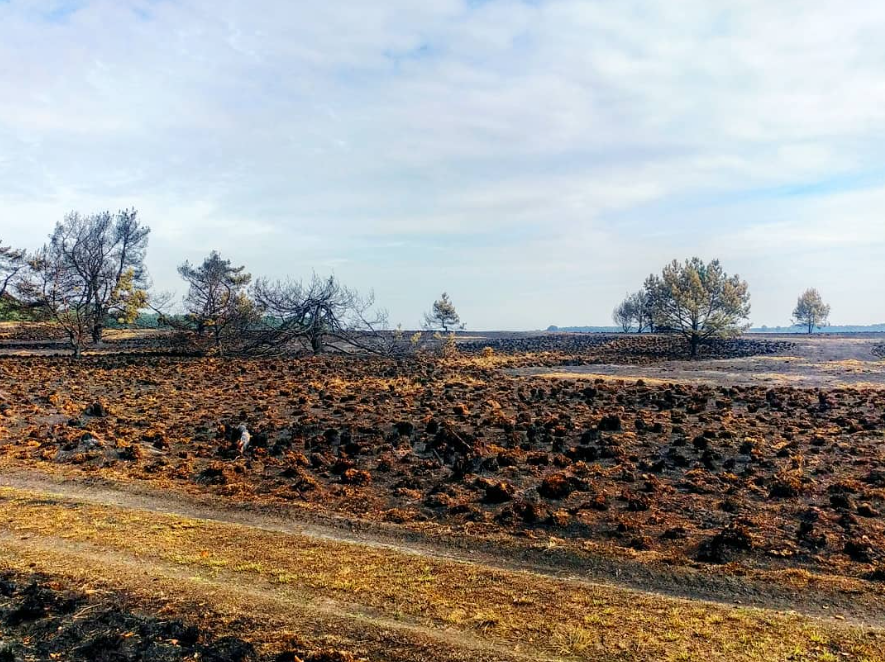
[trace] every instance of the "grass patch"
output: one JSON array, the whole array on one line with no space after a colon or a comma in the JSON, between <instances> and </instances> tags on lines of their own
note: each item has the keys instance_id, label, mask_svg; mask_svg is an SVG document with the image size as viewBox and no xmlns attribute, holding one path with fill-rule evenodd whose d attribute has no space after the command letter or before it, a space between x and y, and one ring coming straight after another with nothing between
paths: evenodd
<instances>
[{"instance_id":1,"label":"grass patch","mask_svg":"<svg viewBox=\"0 0 885 662\"><path fill-rule=\"evenodd\" d=\"M162 514L86 505L74 509L40 500L38 495L2 488L0 494L7 498L3 528L12 533L68 540L93 545L122 556L181 565L200 581L215 579L245 588L264 584L317 603L329 600L436 629L454 629L503 644L574 659L694 660L698 659L761 660L821 660L833 654L844 660L885 660L885 640L880 632L755 609L735 609L544 577L523 572L510 572L461 562L422 558L389 550L254 529L240 525L194 520Z\"/></svg>"}]
</instances>

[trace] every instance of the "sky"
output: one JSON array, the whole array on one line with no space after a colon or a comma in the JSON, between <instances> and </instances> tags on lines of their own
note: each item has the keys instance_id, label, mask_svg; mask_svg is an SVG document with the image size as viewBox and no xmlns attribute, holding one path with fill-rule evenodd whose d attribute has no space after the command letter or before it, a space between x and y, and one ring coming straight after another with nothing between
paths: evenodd
<instances>
[{"instance_id":1,"label":"sky","mask_svg":"<svg viewBox=\"0 0 885 662\"><path fill-rule=\"evenodd\" d=\"M256 276L299 278L331 273L362 292L372 289L392 321L413 329L441 291L448 291L468 329L518 329L607 324L616 303L673 258L716 258L751 284L753 324L787 324L800 291L815 286L831 304L833 324L885 323L885 4L822 0L617 0L338 0L330 2L199 0L0 0L0 241L36 249L66 212L136 207L152 231L147 263L156 289L184 293L175 267L186 260L199 261L214 248Z\"/></svg>"}]
</instances>

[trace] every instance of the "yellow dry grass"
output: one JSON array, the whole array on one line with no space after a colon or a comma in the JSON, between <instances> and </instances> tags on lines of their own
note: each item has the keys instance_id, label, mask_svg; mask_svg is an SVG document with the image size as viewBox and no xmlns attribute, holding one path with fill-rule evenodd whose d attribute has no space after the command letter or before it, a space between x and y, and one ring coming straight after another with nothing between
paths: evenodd
<instances>
[{"instance_id":1,"label":"yellow dry grass","mask_svg":"<svg viewBox=\"0 0 885 662\"><path fill-rule=\"evenodd\" d=\"M627 383L641 381L647 385L665 385L679 380L672 380L659 378L647 377L640 375L611 375L599 373L585 372L575 372L553 371L534 375L537 377L545 379L561 379L584 380L594 381L598 379L613 382L623 382Z\"/></svg>"},{"instance_id":2,"label":"yellow dry grass","mask_svg":"<svg viewBox=\"0 0 885 662\"><path fill-rule=\"evenodd\" d=\"M182 589L198 595L202 585L222 585L229 591L262 589L264 595L307 606L347 605L350 613L372 615L398 627L419 628L442 635L482 641L501 649L536 653L539 658L582 660L615 659L646 660L885 660L885 638L880 631L755 609L732 608L533 574L406 553L390 548L374 547L132 509L90 505L9 488L0 489L3 511L0 521L0 541L11 559L22 549L51 551L52 566L59 571L59 555L67 548L137 561L144 570L147 587L152 575L167 567L180 568L188 585ZM73 554L69 563L82 571L83 557Z\"/></svg>"}]
</instances>

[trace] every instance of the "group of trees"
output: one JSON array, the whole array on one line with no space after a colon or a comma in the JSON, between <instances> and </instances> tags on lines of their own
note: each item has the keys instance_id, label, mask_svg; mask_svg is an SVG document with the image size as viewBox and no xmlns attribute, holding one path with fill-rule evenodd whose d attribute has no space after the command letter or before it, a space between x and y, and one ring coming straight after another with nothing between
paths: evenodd
<instances>
[{"instance_id":1,"label":"group of trees","mask_svg":"<svg viewBox=\"0 0 885 662\"><path fill-rule=\"evenodd\" d=\"M382 351L388 339L386 312L375 308L374 294L363 295L343 284L334 276L323 278L314 274L309 281L259 279L254 282L243 266L235 266L214 250L199 266L187 262L179 267L179 273L188 286L184 301L185 314L181 316L163 315L169 325L194 331L198 337L209 337L218 354L230 349L252 353L271 352L303 341L314 353L321 353L329 347L340 349L356 347L372 351Z\"/></svg>"},{"instance_id":2,"label":"group of trees","mask_svg":"<svg viewBox=\"0 0 885 662\"><path fill-rule=\"evenodd\" d=\"M681 333L688 341L692 357L696 356L702 343L710 339L734 336L746 330L750 309L750 297L747 283L737 275L728 276L717 259L707 263L695 257L681 263L675 260L664 268L661 275L652 274L645 281L641 290L626 297L613 311L613 321L626 332L661 331ZM824 303L817 290L809 289L800 296L793 314L794 324L807 328L808 333L827 324L830 307Z\"/></svg>"},{"instance_id":3,"label":"group of trees","mask_svg":"<svg viewBox=\"0 0 885 662\"><path fill-rule=\"evenodd\" d=\"M0 291L6 307L41 315L57 324L66 334L75 353L79 355L87 341L100 342L108 319L113 318L123 322L132 322L147 304L147 284L144 260L150 230L139 222L136 210L124 210L114 214L107 212L86 216L75 213L69 214L57 224L48 242L33 254L0 246Z\"/></svg>"},{"instance_id":4,"label":"group of trees","mask_svg":"<svg viewBox=\"0 0 885 662\"><path fill-rule=\"evenodd\" d=\"M218 354L230 350L267 353L298 343L318 353L330 348L356 347L372 351L389 351L401 335L389 333L386 312L375 307L374 294L363 295L341 283L336 277L313 276L309 281L253 279L243 266L237 266L214 251L197 266L186 261L177 270L187 287L180 312L176 313L172 295L148 296L149 282L144 262L151 230L140 222L136 209L85 215L70 213L57 223L47 243L31 254L0 243L0 314L6 317L25 314L55 323L64 332L75 355L79 356L88 343L101 343L108 321L132 325L143 310L152 309L162 324L186 332L201 345L210 345ZM461 323L449 296L444 293L425 316L425 327L447 330Z\"/></svg>"},{"instance_id":5,"label":"group of trees","mask_svg":"<svg viewBox=\"0 0 885 662\"><path fill-rule=\"evenodd\" d=\"M626 333L631 331L635 328L638 333L654 330L655 326L653 311L651 307L651 300L646 289L628 295L615 309L612 316L613 321Z\"/></svg>"},{"instance_id":6,"label":"group of trees","mask_svg":"<svg viewBox=\"0 0 885 662\"><path fill-rule=\"evenodd\" d=\"M646 279L642 290L627 297L614 311L612 319L627 332L635 325L638 331L668 331L680 333L688 342L692 357L696 357L701 344L711 338L737 335L748 327L744 324L750 313L748 284L738 276L728 276L717 259L705 264L700 258L691 258L682 263L675 260L664 268L660 276L652 274Z\"/></svg>"},{"instance_id":7,"label":"group of trees","mask_svg":"<svg viewBox=\"0 0 885 662\"><path fill-rule=\"evenodd\" d=\"M228 346L251 353L271 352L302 342L316 354L329 349L357 349L385 353L394 352L400 344L401 333L390 333L387 312L376 307L373 292L364 295L340 282L335 276L323 277L314 274L309 281L258 279L254 282L243 266L236 266L213 251L198 267L187 262L179 267L179 273L189 287L184 299L185 316L176 318L166 317L168 324L194 330L198 336L210 336L216 351L221 354ZM443 293L425 316L425 328L448 330L461 322L459 316L447 294Z\"/></svg>"},{"instance_id":8,"label":"group of trees","mask_svg":"<svg viewBox=\"0 0 885 662\"><path fill-rule=\"evenodd\" d=\"M88 342L100 343L108 320L131 325L146 307L154 310L165 324L191 333L221 352L231 348L253 352L271 352L298 342L318 353L330 348L354 347L376 351L390 350L400 334L389 334L386 312L375 307L374 294L363 295L341 283L336 277L313 276L309 281L253 279L243 266L236 266L214 251L197 266L187 261L177 269L188 288L183 301L184 314L170 313L171 296L148 297L149 282L144 264L150 231L134 209L88 215L70 213L57 223L47 243L32 254L0 244L0 314L14 307L53 321L65 332L77 356ZM628 295L613 313L613 320L626 332L663 331L681 333L686 339L694 357L702 343L712 338L733 336L745 330L751 304L747 283L738 276L728 276L717 259L707 263L695 257L682 263L673 260L659 275L650 275L639 291ZM830 310L816 290L809 289L800 296L793 314L794 321L810 332L826 324ZM424 317L424 328L447 332L462 327L459 315L445 291Z\"/></svg>"}]
</instances>

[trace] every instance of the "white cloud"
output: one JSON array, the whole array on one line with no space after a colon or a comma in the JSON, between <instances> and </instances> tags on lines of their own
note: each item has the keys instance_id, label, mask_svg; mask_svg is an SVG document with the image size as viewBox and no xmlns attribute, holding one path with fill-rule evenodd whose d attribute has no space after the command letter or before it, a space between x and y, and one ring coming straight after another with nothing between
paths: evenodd
<instances>
[{"instance_id":1,"label":"white cloud","mask_svg":"<svg viewBox=\"0 0 885 662\"><path fill-rule=\"evenodd\" d=\"M174 266L215 246L255 272L304 275L314 267L334 271L359 285L372 284L394 318L413 325L437 290L450 289L470 326L543 327L550 323L605 323L617 297L666 260L688 254L720 255L728 268L752 279L757 322L778 323L798 288L815 285L840 293L840 320L885 320L885 310L869 310L870 293L847 284L859 274L881 283L885 268L871 246L881 248L885 126L885 6L852 7L831 0L628 2L569 0L453 0L311 3L180 0L86 0L80 5L11 0L0 7L0 238L35 246L64 212L136 205L154 229L149 262L158 286L177 287Z\"/></svg>"}]
</instances>

